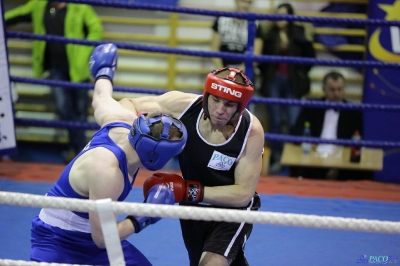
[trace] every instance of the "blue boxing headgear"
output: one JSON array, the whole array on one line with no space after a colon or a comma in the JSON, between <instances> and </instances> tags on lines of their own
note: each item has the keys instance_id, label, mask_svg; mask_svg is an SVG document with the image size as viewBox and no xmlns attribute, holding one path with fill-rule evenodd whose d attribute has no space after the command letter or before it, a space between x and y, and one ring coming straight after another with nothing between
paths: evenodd
<instances>
[{"instance_id":1,"label":"blue boxing headgear","mask_svg":"<svg viewBox=\"0 0 400 266\"><path fill-rule=\"evenodd\" d=\"M185 127L182 122L168 115L164 114L147 119L142 113L134 122L129 136L129 140L132 146L136 151L142 163L146 169L153 171L161 169L170 159L182 152L187 140L187 132ZM160 121L163 125L163 130L159 139L156 138L150 135L150 126ZM182 137L178 140L170 140L169 131L172 125L176 126L182 133Z\"/></svg>"}]
</instances>

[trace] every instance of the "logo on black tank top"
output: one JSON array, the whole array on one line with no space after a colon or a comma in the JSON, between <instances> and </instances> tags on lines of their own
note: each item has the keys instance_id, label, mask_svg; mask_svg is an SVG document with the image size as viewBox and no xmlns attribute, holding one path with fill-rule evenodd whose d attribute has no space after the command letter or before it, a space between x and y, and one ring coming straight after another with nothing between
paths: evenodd
<instances>
[{"instance_id":1,"label":"logo on black tank top","mask_svg":"<svg viewBox=\"0 0 400 266\"><path fill-rule=\"evenodd\" d=\"M236 158L225 155L217 151L214 151L208 164L208 167L218 170L226 171L230 170L230 169L235 162L236 160Z\"/></svg>"}]
</instances>

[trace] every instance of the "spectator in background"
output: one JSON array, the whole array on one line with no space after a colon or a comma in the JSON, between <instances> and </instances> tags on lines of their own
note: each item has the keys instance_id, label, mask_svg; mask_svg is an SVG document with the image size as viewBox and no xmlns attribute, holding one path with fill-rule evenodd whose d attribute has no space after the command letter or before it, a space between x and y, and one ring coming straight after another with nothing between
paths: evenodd
<instances>
[{"instance_id":1,"label":"spectator in background","mask_svg":"<svg viewBox=\"0 0 400 266\"><path fill-rule=\"evenodd\" d=\"M263 43L262 55L269 55L289 56L315 58L315 51L313 47L312 26L307 24L302 25L284 20L264 23L260 25L262 33ZM260 69L261 85L260 94L266 97L293 99L299 99L307 94L310 89L310 80L308 75L311 65L305 65L281 63L260 63L259 67ZM287 132L293 126L300 110L299 106L268 105L269 117L269 126L268 131L271 133L283 133L283 121L286 121L286 126ZM278 173L281 168L279 163L282 152L282 142L273 142L270 144L271 150L271 161L270 172L274 174ZM293 7L287 3L277 6L276 14L288 15L294 15Z\"/></svg>"},{"instance_id":2,"label":"spectator in background","mask_svg":"<svg viewBox=\"0 0 400 266\"><path fill-rule=\"evenodd\" d=\"M51 2L40 0L30 0L25 4L8 11L5 14L6 27L22 22L32 22L33 26L33 32L40 35L44 34L62 36L69 38L95 40L101 40L103 31L102 23L94 10L91 6L82 4L75 4L63 2ZM88 82L90 77L87 63L93 47L82 45L68 44L57 42L34 41L32 53L33 61L33 71L35 77L43 77L48 70L50 80L78 82ZM86 122L89 102L87 90L69 89L59 86L53 86L52 90L58 114L61 120L79 122ZM68 129L69 142L67 151L65 157L67 163L84 148L87 142L84 130L78 129Z\"/></svg>"},{"instance_id":3,"label":"spectator in background","mask_svg":"<svg viewBox=\"0 0 400 266\"><path fill-rule=\"evenodd\" d=\"M316 108L303 108L291 133L299 136L303 134L304 124L307 120L310 124L311 134L312 137L318 137L328 139L351 139L356 130L363 136L363 126L362 111L348 110L344 109L340 110ZM290 176L300 176L309 178L330 179L338 179L342 180L351 179L367 179L372 177L372 172L362 171L337 170L325 168L311 168L291 167L290 172ZM323 89L324 97L316 100L339 103L349 103L344 97L345 93L345 79L342 74L333 71L326 74L323 79ZM333 145L319 145L315 148L322 152L331 153Z\"/></svg>"},{"instance_id":4,"label":"spectator in background","mask_svg":"<svg viewBox=\"0 0 400 266\"><path fill-rule=\"evenodd\" d=\"M248 24L247 20L229 17L217 17L212 27L213 31L211 46L211 50L215 51L224 52L239 53L243 54L246 50L248 38ZM217 58L213 58L213 61L217 69L225 67L235 67L244 70L244 62L235 60ZM236 12L249 12L251 6L253 1L251 0L235 0L236 4ZM257 27L254 46L254 55L260 55L262 48L262 44L261 33Z\"/></svg>"}]
</instances>

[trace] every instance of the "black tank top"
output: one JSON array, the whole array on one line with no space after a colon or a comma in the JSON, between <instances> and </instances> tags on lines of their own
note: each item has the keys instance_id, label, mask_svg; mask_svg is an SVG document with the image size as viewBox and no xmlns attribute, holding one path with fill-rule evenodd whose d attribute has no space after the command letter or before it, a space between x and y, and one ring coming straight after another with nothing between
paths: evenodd
<instances>
[{"instance_id":1,"label":"black tank top","mask_svg":"<svg viewBox=\"0 0 400 266\"><path fill-rule=\"evenodd\" d=\"M179 119L183 122L187 129L188 133L188 139L183 151L179 156L179 163L184 179L197 181L201 182L204 186L212 186L234 185L234 173L236 164L242 153L247 142L252 123L252 118L248 110L244 111L236 126L235 131L227 141L221 144L212 144L206 141L200 134L198 128L200 119L203 119L202 96L199 96L188 108ZM257 210L260 206L260 200L256 192L249 205L252 210Z\"/></svg>"},{"instance_id":2,"label":"black tank top","mask_svg":"<svg viewBox=\"0 0 400 266\"><path fill-rule=\"evenodd\" d=\"M179 156L179 162L184 179L198 181L207 186L214 187L212 186L230 185L234 184L234 171L236 167L236 163L242 153L246 143L252 122L252 118L247 110L244 111L235 129L235 131L227 141L221 144L213 144L206 141L200 134L198 127L200 119L203 119L202 96L201 96L181 115L180 119L186 126L188 133L188 139L183 151Z\"/></svg>"},{"instance_id":3,"label":"black tank top","mask_svg":"<svg viewBox=\"0 0 400 266\"><path fill-rule=\"evenodd\" d=\"M203 119L202 96L198 96L179 118L184 124L188 132L188 139L183 151L179 156L179 162L182 173L184 179L197 181L201 182L204 186L212 186L234 185L234 173L237 162L242 154L250 132L252 123L252 117L246 108L236 126L234 132L227 141L221 144L213 144L206 141L200 134L198 129L200 119ZM256 192L246 208L236 208L239 209L246 209L257 210L261 204L259 196ZM218 206L210 206L213 207L220 207Z\"/></svg>"}]
</instances>

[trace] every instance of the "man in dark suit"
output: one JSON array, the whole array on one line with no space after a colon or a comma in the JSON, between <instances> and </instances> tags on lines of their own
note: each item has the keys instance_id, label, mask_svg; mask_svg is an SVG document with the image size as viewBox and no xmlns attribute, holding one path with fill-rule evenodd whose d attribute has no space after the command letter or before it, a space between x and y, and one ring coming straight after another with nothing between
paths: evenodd
<instances>
[{"instance_id":1,"label":"man in dark suit","mask_svg":"<svg viewBox=\"0 0 400 266\"><path fill-rule=\"evenodd\" d=\"M311 136L316 137L330 139L350 139L357 130L363 137L363 120L361 111L349 110L345 109L339 110L316 108L303 108L296 122L295 126L291 129L291 134L299 136L303 134L305 121L310 123ZM366 171L356 171L342 170L338 171L334 169L309 167L291 167L290 172L290 176L302 176L307 178L330 179L348 180L349 179L372 179L372 172ZM323 87L324 97L316 100L331 102L341 102L345 103L349 102L344 97L345 83L345 79L342 74L332 71L325 75L323 82Z\"/></svg>"}]
</instances>

